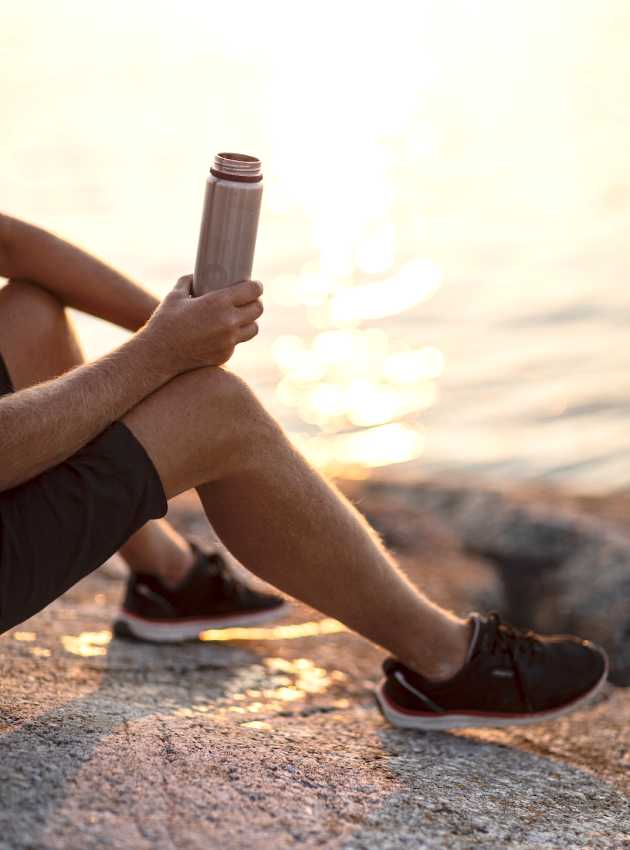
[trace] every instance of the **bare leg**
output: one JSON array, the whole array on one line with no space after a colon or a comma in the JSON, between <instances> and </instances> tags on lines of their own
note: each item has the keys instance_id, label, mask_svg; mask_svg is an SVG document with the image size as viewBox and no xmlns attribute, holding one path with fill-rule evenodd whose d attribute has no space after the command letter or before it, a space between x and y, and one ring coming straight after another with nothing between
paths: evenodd
<instances>
[{"instance_id":1,"label":"bare leg","mask_svg":"<svg viewBox=\"0 0 630 850\"><path fill-rule=\"evenodd\" d=\"M60 375L83 362L83 356L80 345L66 311L56 298L35 285L25 281L12 281L0 290L0 349L16 389L21 389ZM132 571L158 574L166 584L175 584L185 576L194 558L186 541L165 521L149 522L131 538L119 552Z\"/></svg>"},{"instance_id":2,"label":"bare leg","mask_svg":"<svg viewBox=\"0 0 630 850\"><path fill-rule=\"evenodd\" d=\"M186 540L164 519L148 522L120 548L119 553L133 572L158 575L166 586L175 586L183 580L194 561L194 555Z\"/></svg>"},{"instance_id":3,"label":"bare leg","mask_svg":"<svg viewBox=\"0 0 630 850\"><path fill-rule=\"evenodd\" d=\"M0 351L6 363L14 385L18 390L44 381L68 371L83 361L82 352L70 321L63 307L55 298L36 286L23 281L15 282L11 281L0 290Z\"/></svg>"},{"instance_id":4,"label":"bare leg","mask_svg":"<svg viewBox=\"0 0 630 850\"><path fill-rule=\"evenodd\" d=\"M124 420L151 455L169 497L197 485L207 516L228 548L263 579L341 621L384 648L428 678L448 678L463 664L468 649L469 625L430 602L403 577L366 522L340 494L306 463L242 381L223 369L208 367L179 377L138 405Z\"/></svg>"}]
</instances>

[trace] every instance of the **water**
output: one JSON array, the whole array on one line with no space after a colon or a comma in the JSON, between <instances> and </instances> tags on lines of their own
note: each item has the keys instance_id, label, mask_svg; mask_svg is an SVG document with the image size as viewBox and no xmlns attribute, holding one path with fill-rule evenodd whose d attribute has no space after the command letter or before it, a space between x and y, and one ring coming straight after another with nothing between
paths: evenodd
<instances>
[{"instance_id":1,"label":"water","mask_svg":"<svg viewBox=\"0 0 630 850\"><path fill-rule=\"evenodd\" d=\"M239 26L225 24L224 5L198 2L24 2L2 7L0 103L2 107L0 202L7 212L38 222L99 254L161 295L193 265L205 174L216 150L256 153L265 164L266 187L255 269L267 289L261 336L238 352L232 367L244 375L316 462L354 470L397 462L399 473L469 472L497 479L549 479L591 490L627 486L630 470L629 324L630 115L625 105L630 79L630 9L624 1L394 3L372 12L369 4L268 4L242 3ZM79 317L79 331L90 358L121 342L125 334L91 318Z\"/></svg>"}]
</instances>

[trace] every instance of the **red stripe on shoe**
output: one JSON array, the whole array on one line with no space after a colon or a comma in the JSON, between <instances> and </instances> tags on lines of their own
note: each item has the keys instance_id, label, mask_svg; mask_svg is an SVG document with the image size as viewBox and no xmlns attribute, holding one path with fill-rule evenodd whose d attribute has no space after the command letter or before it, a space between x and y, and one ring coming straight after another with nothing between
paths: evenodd
<instances>
[{"instance_id":1,"label":"red stripe on shoe","mask_svg":"<svg viewBox=\"0 0 630 850\"><path fill-rule=\"evenodd\" d=\"M451 716L464 717L485 717L501 719L510 718L523 718L540 716L544 716L552 712L559 711L569 708L582 700L599 687L602 680L599 680L590 691L582 694L578 697L570 702L541 711L520 713L510 712L501 713L484 711L468 710L453 710L445 712L430 712L407 709L393 702L383 688L381 692L387 702L396 712L410 716L425 718L447 718Z\"/></svg>"}]
</instances>

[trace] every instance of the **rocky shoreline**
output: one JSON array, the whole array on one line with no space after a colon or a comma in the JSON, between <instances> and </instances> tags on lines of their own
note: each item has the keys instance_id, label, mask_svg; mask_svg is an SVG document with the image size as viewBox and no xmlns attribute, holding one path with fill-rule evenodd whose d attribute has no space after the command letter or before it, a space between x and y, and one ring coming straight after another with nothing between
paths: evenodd
<instances>
[{"instance_id":1,"label":"rocky shoreline","mask_svg":"<svg viewBox=\"0 0 630 850\"><path fill-rule=\"evenodd\" d=\"M373 481L364 483L359 496L361 507L392 548L421 560L424 547L454 551L460 555L493 568L499 583L491 583L469 602L479 609L495 608L515 625L530 627L544 633L574 633L604 645L611 659L610 681L621 686L630 686L630 497L626 494L599 499L571 498L552 491L510 491L432 482L406 485Z\"/></svg>"},{"instance_id":2,"label":"rocky shoreline","mask_svg":"<svg viewBox=\"0 0 630 850\"><path fill-rule=\"evenodd\" d=\"M512 730L462 730L456 733L408 733L390 728L376 711L372 694L383 652L296 602L280 625L177 646L150 646L111 639L110 624L124 586L120 564L111 561L35 618L1 638L0 649L0 850L90 850L94 848L241 850L326 847L341 850L391 850L425 848L539 850L583 848L621 849L630 842L630 689L620 686L630 684L630 494L585 499L541 489L510 491L442 482L403 483L374 480L339 483L396 552L405 571L437 600L460 612L492 609L547 631L575 631L605 643L613 659L612 682L597 703L560 721ZM212 538L194 500L188 497L174 502L171 517L182 530L206 543Z\"/></svg>"}]
</instances>

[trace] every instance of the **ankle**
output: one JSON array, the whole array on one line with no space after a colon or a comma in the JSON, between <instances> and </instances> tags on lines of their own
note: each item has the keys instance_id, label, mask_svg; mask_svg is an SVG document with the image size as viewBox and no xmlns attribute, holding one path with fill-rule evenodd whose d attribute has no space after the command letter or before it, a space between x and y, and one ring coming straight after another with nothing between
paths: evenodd
<instances>
[{"instance_id":1,"label":"ankle","mask_svg":"<svg viewBox=\"0 0 630 850\"><path fill-rule=\"evenodd\" d=\"M168 551L152 552L147 558L142 560L136 559L131 568L132 572L139 574L151 575L158 579L167 589L173 589L184 581L194 564L195 556L191 546L187 544L183 546L168 547Z\"/></svg>"},{"instance_id":2,"label":"ankle","mask_svg":"<svg viewBox=\"0 0 630 850\"><path fill-rule=\"evenodd\" d=\"M168 559L156 567L155 574L167 588L172 589L182 583L189 574L194 562L195 558L193 550L188 546L185 551L178 550L177 555Z\"/></svg>"},{"instance_id":3,"label":"ankle","mask_svg":"<svg viewBox=\"0 0 630 850\"><path fill-rule=\"evenodd\" d=\"M466 663L472 637L471 621L453 620L447 636L439 646L434 646L434 650L430 655L426 654L416 657L407 665L425 678L435 682L446 681L456 675Z\"/></svg>"}]
</instances>

